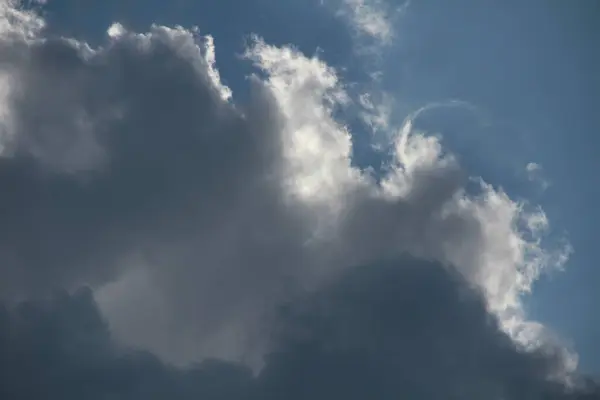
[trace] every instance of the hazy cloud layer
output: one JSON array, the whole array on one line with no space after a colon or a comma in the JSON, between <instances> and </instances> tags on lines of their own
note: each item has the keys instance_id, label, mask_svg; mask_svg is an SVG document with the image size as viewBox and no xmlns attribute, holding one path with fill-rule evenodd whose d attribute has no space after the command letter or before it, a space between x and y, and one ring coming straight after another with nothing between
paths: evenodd
<instances>
[{"instance_id":1,"label":"hazy cloud layer","mask_svg":"<svg viewBox=\"0 0 600 400\"><path fill-rule=\"evenodd\" d=\"M27 387L25 374L34 374L55 397L118 398L207 396L213 398L326 398L378 391L381 399L401 394L431 398L549 398L566 396L564 382L575 381L576 358L541 325L527 320L519 298L545 269L564 265L571 248L546 248L543 238L550 226L542 210L516 201L462 169L456 157L443 151L441 139L413 130L410 115L388 143L391 160L380 177L352 165L353 132L333 115L355 101L331 67L290 47L275 47L253 37L244 58L256 67L249 101L242 104L219 79L213 38L193 29L152 26L147 33L134 33L115 23L99 48L73 38L44 37L43 20L0 1L0 113L2 117L0 173L0 295L8 304L0 332L5 348L14 349L1 371L11 396L38 389ZM257 378L237 364L213 364L200 368L176 369L162 362L182 365L200 361L209 356L262 367ZM74 290L83 285L94 290L52 300L14 305L31 296L43 298L56 289ZM140 349L133 354L122 346Z\"/></svg>"}]
</instances>

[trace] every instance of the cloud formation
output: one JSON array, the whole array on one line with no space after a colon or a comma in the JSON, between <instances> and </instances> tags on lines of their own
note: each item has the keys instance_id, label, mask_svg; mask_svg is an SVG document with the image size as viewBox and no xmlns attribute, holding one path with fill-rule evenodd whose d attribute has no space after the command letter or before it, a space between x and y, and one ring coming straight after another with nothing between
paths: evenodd
<instances>
[{"instance_id":1,"label":"cloud formation","mask_svg":"<svg viewBox=\"0 0 600 400\"><path fill-rule=\"evenodd\" d=\"M1 372L9 398L25 391L33 399L38 395L22 380L29 370L57 397L138 398L150 393L159 398L202 396L228 398L326 398L381 390L381 398L398 394L459 398L486 395L498 398L567 398L565 383L575 380L574 358L542 325L527 320L520 298L545 269L563 265L570 249L544 247L547 220L541 209L530 209L465 171L455 156L444 151L441 138L414 131L410 115L389 144L391 161L380 177L352 165L353 134L335 113L355 101L331 67L290 47L273 47L255 36L244 57L256 67L249 100L242 103L220 82L212 37L180 27L152 26L147 33L135 33L116 23L108 29L104 44L95 48L78 39L45 36L41 17L0 2L1 62L0 247L0 295L8 305L0 329L3 347L12 351ZM180 369L165 364L187 365L211 357L262 366L258 375L227 361ZM57 289L75 290L83 285L93 288L76 295L22 303L31 296L44 298Z\"/></svg>"},{"instance_id":2,"label":"cloud formation","mask_svg":"<svg viewBox=\"0 0 600 400\"><path fill-rule=\"evenodd\" d=\"M414 397L429 399L505 398L510 399L599 399L598 388L592 381L579 382L577 390L549 380L546 376L561 368L559 356L541 351L523 353L487 312L484 299L466 283L461 276L437 264L403 258L390 263L380 263L347 270L337 281L319 291L299 297L280 308L271 346L263 369L257 374L240 364L210 360L182 369L166 365L150 353L124 349L112 340L89 289L80 290L73 294L58 293L44 302L26 302L0 312L0 348L3 352L0 368L0 392L4 398L35 399L50 395L67 400L85 397L92 399L166 399L216 398L225 400L308 399L344 398L348 399Z\"/></svg>"}]
</instances>

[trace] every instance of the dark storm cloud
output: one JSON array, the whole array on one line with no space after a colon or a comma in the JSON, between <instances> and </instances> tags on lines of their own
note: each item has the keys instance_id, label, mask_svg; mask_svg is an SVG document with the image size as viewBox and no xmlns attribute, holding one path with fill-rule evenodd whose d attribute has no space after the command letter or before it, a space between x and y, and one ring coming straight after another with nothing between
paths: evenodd
<instances>
[{"instance_id":1,"label":"dark storm cloud","mask_svg":"<svg viewBox=\"0 0 600 400\"><path fill-rule=\"evenodd\" d=\"M316 293L307 293L281 308L264 368L257 376L241 365L213 360L185 369L178 369L164 364L149 353L128 351L115 345L88 288L72 294L58 293L49 301L23 303L3 309L0 315L0 346L3 356L0 362L0 390L3 399L75 398L104 399L181 399L204 398L230 400L307 399L385 399L400 398L441 399L598 399L600 392L591 382L571 389L547 379L561 363L550 351L525 352L500 330L496 318L486 311L484 299L457 274L439 265L407 258L348 270L338 281Z\"/></svg>"}]
</instances>

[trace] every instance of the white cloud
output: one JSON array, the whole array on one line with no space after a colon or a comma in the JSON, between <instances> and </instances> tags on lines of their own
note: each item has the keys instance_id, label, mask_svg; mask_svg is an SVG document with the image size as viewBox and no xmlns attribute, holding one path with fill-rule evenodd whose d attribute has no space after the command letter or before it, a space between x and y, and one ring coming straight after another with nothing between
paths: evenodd
<instances>
[{"instance_id":1,"label":"white cloud","mask_svg":"<svg viewBox=\"0 0 600 400\"><path fill-rule=\"evenodd\" d=\"M351 147L351 137L347 129L332 117L333 108L347 101L347 95L340 86L335 71L316 57L308 58L292 48L278 48L257 40L254 46L248 50L247 56L268 75L265 85L273 96L284 119L282 130L283 150L289 167L287 182L292 192L304 201L310 202L314 201L325 202L335 208L344 194L344 188L360 178L359 173L350 167Z\"/></svg>"},{"instance_id":2,"label":"white cloud","mask_svg":"<svg viewBox=\"0 0 600 400\"><path fill-rule=\"evenodd\" d=\"M214 40L212 36L206 35L204 38L205 42L204 51L204 56L206 64L208 68L207 72L213 84L219 91L223 100L227 101L231 98L232 94L230 88L222 84L220 77L219 71L216 67L216 60Z\"/></svg>"},{"instance_id":3,"label":"white cloud","mask_svg":"<svg viewBox=\"0 0 600 400\"><path fill-rule=\"evenodd\" d=\"M113 23L109 28L107 31L108 36L112 38L118 38L122 36L122 35L126 33L126 31L122 24L118 23Z\"/></svg>"},{"instance_id":4,"label":"white cloud","mask_svg":"<svg viewBox=\"0 0 600 400\"><path fill-rule=\"evenodd\" d=\"M387 44L392 40L394 35L393 22L393 13L389 11L391 7L386 7L384 2L379 0L344 0L344 8L340 12L348 18L354 28L359 34L368 36L383 44Z\"/></svg>"},{"instance_id":5,"label":"white cloud","mask_svg":"<svg viewBox=\"0 0 600 400\"><path fill-rule=\"evenodd\" d=\"M340 0L332 2L336 10L336 14L343 18L347 23L355 36L357 50L360 54L379 57L382 49L394 43L398 32L397 25L401 17L405 14L411 3L410 0L403 1L399 4L386 0Z\"/></svg>"},{"instance_id":6,"label":"white cloud","mask_svg":"<svg viewBox=\"0 0 600 400\"><path fill-rule=\"evenodd\" d=\"M394 106L393 100L389 94L385 93L378 93L374 96L370 91L359 95L358 102L364 111L361 112L361 117L368 127L375 133L382 133L389 132L391 128L391 124L392 110Z\"/></svg>"},{"instance_id":7,"label":"white cloud","mask_svg":"<svg viewBox=\"0 0 600 400\"><path fill-rule=\"evenodd\" d=\"M543 168L540 164L531 162L526 165L525 170L529 181L538 183L543 191L549 188L551 185L550 181L545 178Z\"/></svg>"},{"instance_id":8,"label":"white cloud","mask_svg":"<svg viewBox=\"0 0 600 400\"><path fill-rule=\"evenodd\" d=\"M21 10L19 7L21 0L0 0L0 33L5 40L27 40L35 37L45 25L44 20L34 13Z\"/></svg>"}]
</instances>

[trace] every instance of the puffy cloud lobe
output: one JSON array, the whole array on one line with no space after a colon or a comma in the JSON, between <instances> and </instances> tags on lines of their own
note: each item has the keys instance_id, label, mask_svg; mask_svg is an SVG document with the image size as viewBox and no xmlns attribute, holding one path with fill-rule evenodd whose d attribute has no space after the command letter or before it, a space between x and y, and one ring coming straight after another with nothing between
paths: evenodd
<instances>
[{"instance_id":1,"label":"puffy cloud lobe","mask_svg":"<svg viewBox=\"0 0 600 400\"><path fill-rule=\"evenodd\" d=\"M193 30L155 26L142 35L113 24L103 47L93 48L75 39L45 38L21 21L37 20L26 13L27 18L6 23L10 32L34 32L29 35L6 35L2 41L3 113L7 114L0 165L0 274L0 294L7 298L22 297L60 287L72 288L89 284L117 342L149 350L171 362L184 364L210 356L257 361L273 345L267 333L277 321L277 306L299 292L322 293L355 265L368 265L407 254L442 264L483 294L477 310L456 308L462 318L470 318L493 348L499 345L522 371L518 373L538 391L548 374L564 377L573 369L565 349L548 342L544 328L525 319L519 297L546 267L562 264L567 253L560 248L555 255L542 247L544 213L528 211L501 191L483 183L475 195L468 190L468 176L454 156L444 153L439 138L413 131L410 116L391 144L392 162L380 178L352 166L352 133L334 117L336 109L351 101L334 70L316 57L309 58L290 47L278 48L256 39L245 54L261 73L252 78L252 99L241 105L219 79L212 40ZM437 282L441 275L414 276L400 264L397 273L422 286L417 295L396 298L401 307L435 305ZM499 395L521 396L512 392L515 382L491 367L484 377ZM446 332L438 325L417 328L440 336L438 348L460 337L442 338ZM405 367L383 362L383 349L379 349L373 363L400 369L399 375L408 374ZM378 318L390 332L399 332L392 315L381 314ZM501 330L481 327L482 319L499 317ZM285 374L285 367L275 369L268 360L263 374ZM532 366L531 359L549 352L554 355ZM450 350L454 347L429 349L427 355ZM341 320L340 324L358 328L359 322ZM477 371L469 367L463 371L465 380ZM475 352L472 348L453 344L458 351ZM341 330L330 340L343 341ZM361 335L358 346L370 346ZM410 382L423 382L409 374Z\"/></svg>"}]
</instances>

